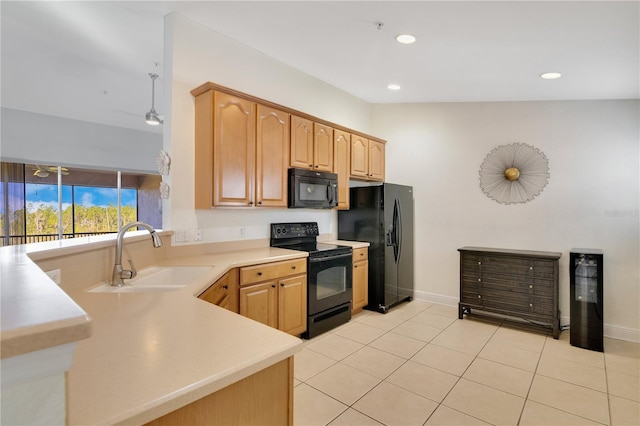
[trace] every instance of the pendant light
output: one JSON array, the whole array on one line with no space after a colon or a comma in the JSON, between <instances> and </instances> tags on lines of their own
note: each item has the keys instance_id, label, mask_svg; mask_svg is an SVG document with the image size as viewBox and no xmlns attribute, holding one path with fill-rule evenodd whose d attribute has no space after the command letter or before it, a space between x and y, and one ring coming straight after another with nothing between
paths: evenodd
<instances>
[{"instance_id":1,"label":"pendant light","mask_svg":"<svg viewBox=\"0 0 640 426\"><path fill-rule=\"evenodd\" d=\"M150 111L146 113L145 119L148 125L156 125L163 124L163 120L161 118L155 110L154 106L155 96L155 80L159 77L158 74L152 73L148 73L152 81L152 106Z\"/></svg>"}]
</instances>

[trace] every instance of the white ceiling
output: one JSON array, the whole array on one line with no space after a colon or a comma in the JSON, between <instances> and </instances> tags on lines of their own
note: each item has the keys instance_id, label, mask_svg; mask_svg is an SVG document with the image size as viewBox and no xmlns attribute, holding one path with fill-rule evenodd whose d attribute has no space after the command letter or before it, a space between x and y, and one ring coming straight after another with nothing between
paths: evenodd
<instances>
[{"instance_id":1,"label":"white ceiling","mask_svg":"<svg viewBox=\"0 0 640 426\"><path fill-rule=\"evenodd\" d=\"M156 111L163 113L163 16L175 11L371 103L597 99L640 99L640 1L538 1L439 1L339 1L229 2L207 1L45 2L1 1L0 5L1 21L1 102L6 107L148 131L162 131L144 124L143 116L151 107L151 83L148 72L161 74L156 86ZM418 37L414 45L401 45L394 41L394 36L405 31ZM562 79L550 81L539 79L539 74L549 71L563 72ZM392 82L403 87L394 93L385 87Z\"/></svg>"}]
</instances>

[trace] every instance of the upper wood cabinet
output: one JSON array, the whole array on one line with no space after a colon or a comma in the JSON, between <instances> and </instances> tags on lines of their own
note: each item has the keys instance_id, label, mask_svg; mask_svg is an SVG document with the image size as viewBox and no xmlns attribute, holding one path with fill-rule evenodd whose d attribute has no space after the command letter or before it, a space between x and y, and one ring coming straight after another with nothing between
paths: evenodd
<instances>
[{"instance_id":1,"label":"upper wood cabinet","mask_svg":"<svg viewBox=\"0 0 640 426\"><path fill-rule=\"evenodd\" d=\"M292 167L313 170L333 172L333 128L292 114L291 119L290 165Z\"/></svg>"},{"instance_id":2,"label":"upper wood cabinet","mask_svg":"<svg viewBox=\"0 0 640 426\"><path fill-rule=\"evenodd\" d=\"M207 91L196 96L195 169L195 205L197 209L210 208L214 206L272 206L287 207L287 178L289 143L289 114L280 110L260 105L243 98L216 91Z\"/></svg>"},{"instance_id":3,"label":"upper wood cabinet","mask_svg":"<svg viewBox=\"0 0 640 426\"><path fill-rule=\"evenodd\" d=\"M257 109L256 170L256 205L267 207L287 207L287 174L289 159L290 131L290 115L285 112L258 104Z\"/></svg>"},{"instance_id":4,"label":"upper wood cabinet","mask_svg":"<svg viewBox=\"0 0 640 426\"><path fill-rule=\"evenodd\" d=\"M291 117L291 130L290 153L290 166L296 168L313 169L313 157L314 153L313 146L313 139L314 135L313 130L313 121L293 115Z\"/></svg>"},{"instance_id":5,"label":"upper wood cabinet","mask_svg":"<svg viewBox=\"0 0 640 426\"><path fill-rule=\"evenodd\" d=\"M190 91L195 98L195 209L206 209L219 206L244 207L288 207L288 167L337 173L338 177L338 209L349 209L349 179L385 181L385 146L383 141L352 134L350 130L295 110L212 83L206 83Z\"/></svg>"},{"instance_id":6,"label":"upper wood cabinet","mask_svg":"<svg viewBox=\"0 0 640 426\"><path fill-rule=\"evenodd\" d=\"M334 144L333 133L334 129L328 126L314 122L314 170L332 172L333 170L333 152Z\"/></svg>"},{"instance_id":7,"label":"upper wood cabinet","mask_svg":"<svg viewBox=\"0 0 640 426\"><path fill-rule=\"evenodd\" d=\"M369 150L368 148L369 156L368 160L369 170L369 178L373 180L384 181L385 177L385 144L379 141L369 140Z\"/></svg>"},{"instance_id":8,"label":"upper wood cabinet","mask_svg":"<svg viewBox=\"0 0 640 426\"><path fill-rule=\"evenodd\" d=\"M351 157L350 176L356 178L369 180L384 181L385 159L385 148L384 143L378 141L370 140L359 135L351 135Z\"/></svg>"},{"instance_id":9,"label":"upper wood cabinet","mask_svg":"<svg viewBox=\"0 0 640 426\"><path fill-rule=\"evenodd\" d=\"M349 186L350 164L351 141L351 137L350 133L336 129L334 131L334 159L333 163L334 167L333 172L338 175L338 204L337 208L340 210L345 210L349 209Z\"/></svg>"}]
</instances>

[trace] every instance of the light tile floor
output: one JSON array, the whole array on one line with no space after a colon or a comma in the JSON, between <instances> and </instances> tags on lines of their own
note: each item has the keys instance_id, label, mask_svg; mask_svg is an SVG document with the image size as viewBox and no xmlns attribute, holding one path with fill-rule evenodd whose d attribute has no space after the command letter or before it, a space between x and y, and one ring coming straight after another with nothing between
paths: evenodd
<instances>
[{"instance_id":1,"label":"light tile floor","mask_svg":"<svg viewBox=\"0 0 640 426\"><path fill-rule=\"evenodd\" d=\"M640 344L605 338L605 353L573 347L569 343L569 331L562 332L558 340L544 334L471 318L457 320L457 308L414 300L393 308L385 315L368 311L359 314L346 324L308 341L294 360L294 426L321 425L543 425L640 425Z\"/></svg>"}]
</instances>

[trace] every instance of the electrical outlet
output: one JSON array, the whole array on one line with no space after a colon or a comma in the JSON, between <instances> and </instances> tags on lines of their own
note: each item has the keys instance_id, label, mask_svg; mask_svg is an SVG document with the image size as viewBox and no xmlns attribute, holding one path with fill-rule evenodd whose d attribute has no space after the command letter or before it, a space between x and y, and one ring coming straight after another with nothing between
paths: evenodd
<instances>
[{"instance_id":1,"label":"electrical outlet","mask_svg":"<svg viewBox=\"0 0 640 426\"><path fill-rule=\"evenodd\" d=\"M194 240L197 241L201 241L202 238L200 229L199 228L195 228L194 233Z\"/></svg>"},{"instance_id":2,"label":"electrical outlet","mask_svg":"<svg viewBox=\"0 0 640 426\"><path fill-rule=\"evenodd\" d=\"M61 269L56 269L54 270L53 270L45 272L51 279L59 285L61 285Z\"/></svg>"},{"instance_id":3,"label":"electrical outlet","mask_svg":"<svg viewBox=\"0 0 640 426\"><path fill-rule=\"evenodd\" d=\"M240 237L244 238L245 236L245 228L244 226L240 226L239 230L240 236Z\"/></svg>"},{"instance_id":4,"label":"electrical outlet","mask_svg":"<svg viewBox=\"0 0 640 426\"><path fill-rule=\"evenodd\" d=\"M185 242L189 241L188 230L185 229L175 230L175 241L178 242Z\"/></svg>"}]
</instances>

